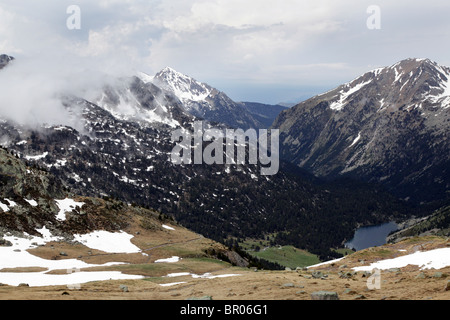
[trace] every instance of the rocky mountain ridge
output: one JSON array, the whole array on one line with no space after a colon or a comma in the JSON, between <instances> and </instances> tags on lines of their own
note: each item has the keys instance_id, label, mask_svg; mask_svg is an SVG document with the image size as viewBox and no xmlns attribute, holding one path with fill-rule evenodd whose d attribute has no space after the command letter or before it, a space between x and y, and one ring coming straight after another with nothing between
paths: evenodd
<instances>
[{"instance_id":1,"label":"rocky mountain ridge","mask_svg":"<svg viewBox=\"0 0 450 320\"><path fill-rule=\"evenodd\" d=\"M281 152L284 158L311 172L317 176L332 179L337 177L348 176L383 185L400 197L416 203L448 200L449 183L450 139L450 69L427 59L408 59L387 67L373 70L344 85L303 102L279 115L272 127L281 130Z\"/></svg>"},{"instance_id":2,"label":"rocky mountain ridge","mask_svg":"<svg viewBox=\"0 0 450 320\"><path fill-rule=\"evenodd\" d=\"M276 106L269 106L269 111L261 111L249 110L250 105L243 103L234 101L223 92L205 83L200 82L169 67L166 67L151 78L145 77L140 77L144 80L153 82L156 85L172 93L180 99L186 111L193 116L213 122L226 124L228 126L238 129L255 129L268 128L275 117L270 113L282 111Z\"/></svg>"}]
</instances>

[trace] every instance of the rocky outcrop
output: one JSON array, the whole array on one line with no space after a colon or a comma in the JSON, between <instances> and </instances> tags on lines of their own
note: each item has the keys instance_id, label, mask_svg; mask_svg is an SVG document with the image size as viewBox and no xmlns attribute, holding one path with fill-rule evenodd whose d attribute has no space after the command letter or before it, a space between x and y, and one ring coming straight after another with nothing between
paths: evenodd
<instances>
[{"instance_id":1,"label":"rocky outcrop","mask_svg":"<svg viewBox=\"0 0 450 320\"><path fill-rule=\"evenodd\" d=\"M336 292L318 291L320 292L315 292L311 294L311 299L314 300L339 300L339 297L337 293Z\"/></svg>"},{"instance_id":2,"label":"rocky outcrop","mask_svg":"<svg viewBox=\"0 0 450 320\"><path fill-rule=\"evenodd\" d=\"M240 267L247 267L249 266L249 262L238 254L237 252L233 251L227 251L225 254L228 260L234 265Z\"/></svg>"}]
</instances>

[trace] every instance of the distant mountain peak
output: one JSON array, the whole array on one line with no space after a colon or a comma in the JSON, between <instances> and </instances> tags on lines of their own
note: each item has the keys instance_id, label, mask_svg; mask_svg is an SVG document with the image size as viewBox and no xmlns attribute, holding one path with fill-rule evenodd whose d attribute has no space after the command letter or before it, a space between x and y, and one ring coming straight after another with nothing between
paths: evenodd
<instances>
[{"instance_id":1,"label":"distant mountain peak","mask_svg":"<svg viewBox=\"0 0 450 320\"><path fill-rule=\"evenodd\" d=\"M333 90L319 96L324 97L330 102L330 108L335 111L341 111L347 106L349 106L351 101L361 99L365 96L371 96L375 91L379 99L381 109L388 105L395 107L406 105L413 107L419 107L421 102L427 101L431 103L440 103L441 108L446 108L450 107L450 68L441 65L429 59L409 58L396 63L390 66L372 70L353 80Z\"/></svg>"},{"instance_id":2,"label":"distant mountain peak","mask_svg":"<svg viewBox=\"0 0 450 320\"><path fill-rule=\"evenodd\" d=\"M321 177L335 177L349 174L356 177L384 184L403 197L419 198L428 200L445 196L448 186L445 177L449 159L450 89L450 68L439 64L429 59L408 58L390 66L376 69L365 73L357 78L330 91L314 97L282 113L272 127L280 128L282 141L282 153L285 158ZM431 192L418 192L419 186L424 187Z\"/></svg>"},{"instance_id":3,"label":"distant mountain peak","mask_svg":"<svg viewBox=\"0 0 450 320\"><path fill-rule=\"evenodd\" d=\"M189 76L180 72L179 72L173 68L168 66L163 69L155 75L155 79L159 79L164 80L168 82L174 83L187 82L193 82L200 83L200 82Z\"/></svg>"},{"instance_id":4,"label":"distant mountain peak","mask_svg":"<svg viewBox=\"0 0 450 320\"><path fill-rule=\"evenodd\" d=\"M184 102L189 101L202 101L206 99L211 93L213 89L209 86L196 80L193 78L181 73L170 67L166 67L158 73L154 77L155 84L161 86L161 87L173 92L178 98Z\"/></svg>"},{"instance_id":5,"label":"distant mountain peak","mask_svg":"<svg viewBox=\"0 0 450 320\"><path fill-rule=\"evenodd\" d=\"M181 73L170 67L166 67L155 75L152 83L170 92L174 95L182 102L185 109L188 113L196 117L211 121L225 124L237 128L257 128L268 127L267 123L263 124L257 115L252 114L246 107L245 104L234 101L224 93L207 84Z\"/></svg>"},{"instance_id":6,"label":"distant mountain peak","mask_svg":"<svg viewBox=\"0 0 450 320\"><path fill-rule=\"evenodd\" d=\"M170 73L186 76L187 78L187 76L179 72L173 68L169 66L166 67L159 72L164 73Z\"/></svg>"}]
</instances>

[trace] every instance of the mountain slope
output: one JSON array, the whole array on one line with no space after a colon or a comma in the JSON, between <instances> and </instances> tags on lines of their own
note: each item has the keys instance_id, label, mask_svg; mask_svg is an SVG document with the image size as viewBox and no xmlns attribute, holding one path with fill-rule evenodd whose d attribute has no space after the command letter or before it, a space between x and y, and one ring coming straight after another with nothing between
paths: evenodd
<instances>
[{"instance_id":1,"label":"mountain slope","mask_svg":"<svg viewBox=\"0 0 450 320\"><path fill-rule=\"evenodd\" d=\"M202 83L188 76L182 74L171 68L167 67L155 75L152 81L154 84L172 93L181 100L184 106L185 110L195 117L218 123L222 123L234 128L248 129L252 128L256 129L266 127L263 123L255 117L241 104L235 102L224 93L204 83Z\"/></svg>"},{"instance_id":2,"label":"mountain slope","mask_svg":"<svg viewBox=\"0 0 450 320\"><path fill-rule=\"evenodd\" d=\"M151 83L145 83L137 77L133 77L129 79L119 79L115 85L109 85L105 87L100 97L95 100L96 104L113 115L117 119L136 123L146 126L150 125L155 126L163 124L173 128L181 125L179 121L191 120L189 115L183 111L181 103L173 96L165 92Z\"/></svg>"},{"instance_id":3,"label":"mountain slope","mask_svg":"<svg viewBox=\"0 0 450 320\"><path fill-rule=\"evenodd\" d=\"M281 114L272 126L281 130L281 152L284 158L322 177L334 178L346 175L385 185L399 196L417 203L424 201L442 200L447 198L450 185L449 163L450 159L449 145L450 137L450 69L427 59L407 59L389 67L373 70L352 81L326 93L312 98Z\"/></svg>"},{"instance_id":4,"label":"mountain slope","mask_svg":"<svg viewBox=\"0 0 450 320\"><path fill-rule=\"evenodd\" d=\"M281 112L289 108L279 105L271 105L259 103L251 102L240 102L253 116L256 119L266 128L270 128L273 123L278 116Z\"/></svg>"},{"instance_id":5,"label":"mountain slope","mask_svg":"<svg viewBox=\"0 0 450 320\"><path fill-rule=\"evenodd\" d=\"M422 219L414 220L412 224L394 233L389 236L389 241L398 241L405 238L410 237L415 237L432 235L445 236L450 236L450 206L446 206L437 210L431 215Z\"/></svg>"}]
</instances>

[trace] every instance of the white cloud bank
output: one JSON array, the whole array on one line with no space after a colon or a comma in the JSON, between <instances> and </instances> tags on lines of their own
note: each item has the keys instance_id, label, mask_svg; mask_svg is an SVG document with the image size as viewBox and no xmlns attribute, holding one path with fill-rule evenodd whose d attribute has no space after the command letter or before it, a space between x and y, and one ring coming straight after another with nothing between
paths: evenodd
<instances>
[{"instance_id":1,"label":"white cloud bank","mask_svg":"<svg viewBox=\"0 0 450 320\"><path fill-rule=\"evenodd\" d=\"M450 63L446 53L450 45L447 40L450 22L447 18L450 2L443 0L418 1L404 0L395 1L379 0L376 4L381 8L382 30L367 29L368 7L374 3L366 0L285 0L281 1L259 0L110 0L94 1L82 0L74 1L44 0L34 3L23 0L3 0L0 6L0 51L18 56L39 57L50 62L64 74L88 81L93 72L83 72L82 64L85 69L115 74L136 68L152 75L164 67L169 66L215 86L241 92L237 87L261 85L266 93L268 83L278 87L298 87L299 94L304 86L317 86L328 87L344 83L370 69L385 66L409 57L426 57L445 65ZM66 26L67 6L77 4L81 9L81 30L68 30ZM81 77L80 73L90 76Z\"/></svg>"}]
</instances>

